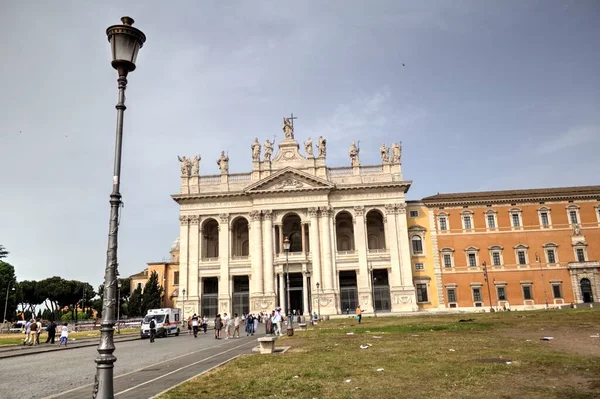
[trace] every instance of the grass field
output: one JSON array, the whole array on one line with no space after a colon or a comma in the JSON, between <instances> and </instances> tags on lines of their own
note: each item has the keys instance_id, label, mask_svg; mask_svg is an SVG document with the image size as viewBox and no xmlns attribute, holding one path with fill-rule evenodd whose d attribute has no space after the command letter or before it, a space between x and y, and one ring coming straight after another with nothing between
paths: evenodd
<instances>
[{"instance_id":1,"label":"grass field","mask_svg":"<svg viewBox=\"0 0 600 399\"><path fill-rule=\"evenodd\" d=\"M286 353L267 355L247 355L180 386L160 398L167 399L198 397L243 398L435 398L446 397L469 398L598 398L600 394L600 338L595 337L600 331L600 309L576 309L555 311L513 312L430 316L365 318L360 326L354 319L339 319L322 323L311 330L279 339L276 346L292 346ZM551 341L540 340L546 336L553 336ZM472 321L458 322L462 319L473 319ZM360 349L361 344L369 349Z\"/></svg>"},{"instance_id":2,"label":"grass field","mask_svg":"<svg viewBox=\"0 0 600 399\"><path fill-rule=\"evenodd\" d=\"M7 345L21 344L25 338L25 334L0 334L0 347ZM75 333L71 332L69 334L69 339L70 341L88 338L92 338L101 336L99 330L95 330L93 331L79 332ZM121 335L132 334L139 334L140 329L121 329ZM47 335L44 331L40 336L40 342L45 342ZM58 341L60 338L60 331L58 331L56 336ZM116 331L115 334L116 337Z\"/></svg>"}]
</instances>

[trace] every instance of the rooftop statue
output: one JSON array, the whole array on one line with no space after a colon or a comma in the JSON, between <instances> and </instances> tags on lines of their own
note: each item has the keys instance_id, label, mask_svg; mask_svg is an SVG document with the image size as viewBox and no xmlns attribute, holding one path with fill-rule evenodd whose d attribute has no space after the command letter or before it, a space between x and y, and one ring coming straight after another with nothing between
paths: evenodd
<instances>
[{"instance_id":1,"label":"rooftop statue","mask_svg":"<svg viewBox=\"0 0 600 399\"><path fill-rule=\"evenodd\" d=\"M220 158L216 161L220 169L222 174L227 174L229 171L229 159L227 155L226 155L224 150L223 152L222 150Z\"/></svg>"},{"instance_id":2,"label":"rooftop statue","mask_svg":"<svg viewBox=\"0 0 600 399\"><path fill-rule=\"evenodd\" d=\"M356 145L355 141L352 141L352 143L349 149L349 154L351 161L351 165L354 166L358 166L360 165L359 158L359 153L360 149Z\"/></svg>"},{"instance_id":3,"label":"rooftop statue","mask_svg":"<svg viewBox=\"0 0 600 399\"><path fill-rule=\"evenodd\" d=\"M273 142L271 142L267 139L265 142L264 147L264 160L270 162L273 151Z\"/></svg>"},{"instance_id":4,"label":"rooftop statue","mask_svg":"<svg viewBox=\"0 0 600 399\"><path fill-rule=\"evenodd\" d=\"M284 117L283 120L283 130L285 139L294 139L294 130L292 120L291 118Z\"/></svg>"},{"instance_id":5,"label":"rooftop statue","mask_svg":"<svg viewBox=\"0 0 600 399\"><path fill-rule=\"evenodd\" d=\"M253 161L260 161L260 156L261 146L258 140L258 138L255 138L255 140L252 145L251 147L252 151L252 157Z\"/></svg>"},{"instance_id":6,"label":"rooftop statue","mask_svg":"<svg viewBox=\"0 0 600 399\"><path fill-rule=\"evenodd\" d=\"M313 143L311 138L309 137L304 143L305 151L307 155L307 156L312 157L314 156L313 149Z\"/></svg>"},{"instance_id":7,"label":"rooftop statue","mask_svg":"<svg viewBox=\"0 0 600 399\"><path fill-rule=\"evenodd\" d=\"M380 147L380 152L382 163L388 163L390 159L389 158L389 149L383 142Z\"/></svg>"}]
</instances>

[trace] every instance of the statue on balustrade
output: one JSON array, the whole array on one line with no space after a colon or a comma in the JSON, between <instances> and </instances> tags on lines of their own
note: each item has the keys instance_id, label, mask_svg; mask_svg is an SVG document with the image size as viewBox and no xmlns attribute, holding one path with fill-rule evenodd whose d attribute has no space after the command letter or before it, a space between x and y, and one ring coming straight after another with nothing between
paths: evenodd
<instances>
[{"instance_id":1,"label":"statue on balustrade","mask_svg":"<svg viewBox=\"0 0 600 399\"><path fill-rule=\"evenodd\" d=\"M265 142L264 147L264 160L270 162L273 151L273 142L271 142L267 139Z\"/></svg>"},{"instance_id":2,"label":"statue on balustrade","mask_svg":"<svg viewBox=\"0 0 600 399\"><path fill-rule=\"evenodd\" d=\"M401 163L401 156L402 148L400 143L393 143L392 146L392 163L397 164Z\"/></svg>"},{"instance_id":3,"label":"statue on balustrade","mask_svg":"<svg viewBox=\"0 0 600 399\"><path fill-rule=\"evenodd\" d=\"M325 139L321 136L319 136L318 141L317 147L318 149L318 157L320 158L324 158L326 155L326 139Z\"/></svg>"},{"instance_id":4,"label":"statue on balustrade","mask_svg":"<svg viewBox=\"0 0 600 399\"><path fill-rule=\"evenodd\" d=\"M229 159L227 155L226 155L224 150L223 152L222 150L220 158L216 161L220 169L222 174L227 174L229 171Z\"/></svg>"},{"instance_id":5,"label":"statue on balustrade","mask_svg":"<svg viewBox=\"0 0 600 399\"><path fill-rule=\"evenodd\" d=\"M314 156L313 149L313 142L311 138L309 137L304 143L305 150L308 157L312 157Z\"/></svg>"},{"instance_id":6,"label":"statue on balustrade","mask_svg":"<svg viewBox=\"0 0 600 399\"><path fill-rule=\"evenodd\" d=\"M388 163L390 159L389 158L389 149L383 142L380 147L380 152L382 163Z\"/></svg>"},{"instance_id":7,"label":"statue on balustrade","mask_svg":"<svg viewBox=\"0 0 600 399\"><path fill-rule=\"evenodd\" d=\"M359 153L360 149L356 145L355 141L352 141L352 143L349 149L349 154L351 161L351 165L354 166L359 166L360 162L359 161Z\"/></svg>"},{"instance_id":8,"label":"statue on balustrade","mask_svg":"<svg viewBox=\"0 0 600 399\"><path fill-rule=\"evenodd\" d=\"M198 155L196 155L193 160L192 162L191 173L192 176L198 176L199 174L199 163L201 159L202 158Z\"/></svg>"},{"instance_id":9,"label":"statue on balustrade","mask_svg":"<svg viewBox=\"0 0 600 399\"><path fill-rule=\"evenodd\" d=\"M292 123L292 119L284 117L283 120L283 130L285 139L294 139L294 131Z\"/></svg>"},{"instance_id":10,"label":"statue on balustrade","mask_svg":"<svg viewBox=\"0 0 600 399\"><path fill-rule=\"evenodd\" d=\"M261 146L258 140L258 138L255 138L255 140L252 145L251 147L252 151L252 157L253 161L260 161L260 156Z\"/></svg>"},{"instance_id":11,"label":"statue on balustrade","mask_svg":"<svg viewBox=\"0 0 600 399\"><path fill-rule=\"evenodd\" d=\"M192 167L191 160L185 156L182 157L178 156L178 160L180 161L181 165L181 176L184 177L188 177L190 176Z\"/></svg>"}]
</instances>

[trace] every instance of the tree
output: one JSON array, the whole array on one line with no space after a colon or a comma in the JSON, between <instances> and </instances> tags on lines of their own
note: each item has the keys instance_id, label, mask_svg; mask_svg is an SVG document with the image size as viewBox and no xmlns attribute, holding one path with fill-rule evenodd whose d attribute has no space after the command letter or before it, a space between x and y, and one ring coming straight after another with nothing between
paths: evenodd
<instances>
[{"instance_id":1,"label":"tree","mask_svg":"<svg viewBox=\"0 0 600 399\"><path fill-rule=\"evenodd\" d=\"M37 281L33 280L26 280L19 283L17 289L22 297L21 298L21 304L23 308L26 309L34 315L36 314L36 307L40 304L46 299L42 293ZM25 308L25 304L28 306Z\"/></svg>"},{"instance_id":2,"label":"tree","mask_svg":"<svg viewBox=\"0 0 600 399\"><path fill-rule=\"evenodd\" d=\"M127 308L127 314L129 317L144 316L142 309L142 290L141 286L135 289L131 294L128 301Z\"/></svg>"},{"instance_id":3,"label":"tree","mask_svg":"<svg viewBox=\"0 0 600 399\"><path fill-rule=\"evenodd\" d=\"M2 259L7 257L9 253L2 244L1 246L0 244L0 259Z\"/></svg>"},{"instance_id":4,"label":"tree","mask_svg":"<svg viewBox=\"0 0 600 399\"><path fill-rule=\"evenodd\" d=\"M163 288L160 286L157 272L153 271L145 285L142 296L142 305L141 310L144 315L149 309L155 309L161 307L161 301L163 292Z\"/></svg>"},{"instance_id":5,"label":"tree","mask_svg":"<svg viewBox=\"0 0 600 399\"><path fill-rule=\"evenodd\" d=\"M7 310L6 316L7 320L13 320L17 309L17 296L15 271L13 266L6 262L0 261L0 302L2 307L0 310L3 313L5 305ZM0 251L4 249L0 246ZM8 302L7 299L7 291L8 293ZM0 317L4 317L2 313Z\"/></svg>"}]
</instances>

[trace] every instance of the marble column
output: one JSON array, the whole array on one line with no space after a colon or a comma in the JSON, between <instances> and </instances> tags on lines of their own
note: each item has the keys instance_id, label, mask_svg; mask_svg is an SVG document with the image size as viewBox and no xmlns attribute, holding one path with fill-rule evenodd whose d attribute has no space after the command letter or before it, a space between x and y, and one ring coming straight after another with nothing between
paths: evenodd
<instances>
[{"instance_id":1,"label":"marble column","mask_svg":"<svg viewBox=\"0 0 600 399\"><path fill-rule=\"evenodd\" d=\"M308 295L310 288L308 285L308 279L306 271L303 271L302 275L303 277L303 314L306 316L310 316L309 309L309 301L308 299L309 295Z\"/></svg>"},{"instance_id":2,"label":"marble column","mask_svg":"<svg viewBox=\"0 0 600 399\"><path fill-rule=\"evenodd\" d=\"M229 214L220 214L219 217L220 222L219 227L219 252L220 268L218 292L219 303L218 306L218 312L222 314L224 312L230 313L231 301L229 279L230 281L229 272L229 261L230 255L229 251L230 245L230 237Z\"/></svg>"},{"instance_id":3,"label":"marble column","mask_svg":"<svg viewBox=\"0 0 600 399\"><path fill-rule=\"evenodd\" d=\"M399 244L401 277L402 285L411 287L414 285L412 279L412 265L410 253L410 246L406 215L406 203L396 204L397 230L399 237ZM424 241L422 245L426 245Z\"/></svg>"},{"instance_id":4,"label":"marble column","mask_svg":"<svg viewBox=\"0 0 600 399\"><path fill-rule=\"evenodd\" d=\"M332 211L330 207L320 207L321 215L321 225L323 253L323 286L325 293L333 292L334 288L333 283L333 266L332 257L331 234L331 215Z\"/></svg>"},{"instance_id":5,"label":"marble column","mask_svg":"<svg viewBox=\"0 0 600 399\"><path fill-rule=\"evenodd\" d=\"M391 266L391 274L389 277L390 287L397 287L402 285L401 270L401 264L398 243L399 245L399 240L396 219L396 205L388 204L385 205L386 221L386 229L388 240L388 247L390 252ZM410 256L409 258L409 265L410 263Z\"/></svg>"},{"instance_id":6,"label":"marble column","mask_svg":"<svg viewBox=\"0 0 600 399\"><path fill-rule=\"evenodd\" d=\"M364 206L355 206L354 209L355 216L354 221L354 230L355 248L358 254L359 265L359 269L357 277L357 283L359 292L364 291L369 293L370 287L370 277L368 269L368 247L366 229L366 223L364 213ZM359 300L361 305L363 305L362 296Z\"/></svg>"},{"instance_id":7,"label":"marble column","mask_svg":"<svg viewBox=\"0 0 600 399\"><path fill-rule=\"evenodd\" d=\"M189 299L197 301L199 293L198 288L199 257L199 239L200 235L198 231L199 223L199 217L195 215L190 216L189 241L189 254L188 265L189 271L188 276L189 280L188 283L189 287L186 293Z\"/></svg>"},{"instance_id":8,"label":"marble column","mask_svg":"<svg viewBox=\"0 0 600 399\"><path fill-rule=\"evenodd\" d=\"M252 226L250 233L251 233L250 245L251 251L251 263L252 279L250 293L250 297L263 295L263 250L262 227L262 216L260 211L252 211L250 215Z\"/></svg>"},{"instance_id":9,"label":"marble column","mask_svg":"<svg viewBox=\"0 0 600 399\"><path fill-rule=\"evenodd\" d=\"M179 244L180 258L179 262L180 280L180 290L186 289L186 293L190 291L189 276L188 278L189 270L189 264L188 260L189 256L189 217L183 215L179 217L180 223L180 235ZM182 306L184 306L184 301L182 301ZM190 304L186 302L188 305Z\"/></svg>"},{"instance_id":10,"label":"marble column","mask_svg":"<svg viewBox=\"0 0 600 399\"><path fill-rule=\"evenodd\" d=\"M287 311L284 306L285 302L285 294L286 296L285 288L285 284L284 273L280 273L279 276L279 305L282 309L284 313L285 315Z\"/></svg>"},{"instance_id":11,"label":"marble column","mask_svg":"<svg viewBox=\"0 0 600 399\"><path fill-rule=\"evenodd\" d=\"M313 276L312 283L316 290L316 283L323 284L321 273L320 243L319 233L318 212L318 208L308 208L310 219L309 235L311 252L312 264L312 274Z\"/></svg>"},{"instance_id":12,"label":"marble column","mask_svg":"<svg viewBox=\"0 0 600 399\"><path fill-rule=\"evenodd\" d=\"M273 263L274 259L274 250L273 246L274 240L273 234L272 211L270 210L263 210L264 222L263 226L264 230L264 241L261 246L264 250L263 258L264 262L264 294L270 296L275 296L274 277L274 267Z\"/></svg>"}]
</instances>

